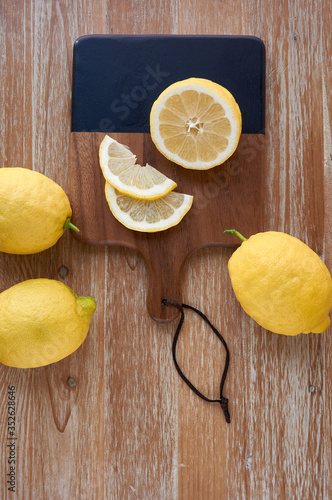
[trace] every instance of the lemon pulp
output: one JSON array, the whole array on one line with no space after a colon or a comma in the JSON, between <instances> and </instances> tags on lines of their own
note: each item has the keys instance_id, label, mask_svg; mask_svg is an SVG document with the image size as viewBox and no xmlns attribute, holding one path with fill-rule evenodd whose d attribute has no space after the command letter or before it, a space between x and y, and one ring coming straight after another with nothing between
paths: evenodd
<instances>
[{"instance_id":1,"label":"lemon pulp","mask_svg":"<svg viewBox=\"0 0 332 500\"><path fill-rule=\"evenodd\" d=\"M242 127L242 119L239 107L231 93L223 87L209 80L200 78L191 78L174 83L164 90L153 104L150 115L150 129L152 139L159 151L172 161L186 168L203 170L211 168L224 162L232 155L237 147Z\"/></svg>"}]
</instances>

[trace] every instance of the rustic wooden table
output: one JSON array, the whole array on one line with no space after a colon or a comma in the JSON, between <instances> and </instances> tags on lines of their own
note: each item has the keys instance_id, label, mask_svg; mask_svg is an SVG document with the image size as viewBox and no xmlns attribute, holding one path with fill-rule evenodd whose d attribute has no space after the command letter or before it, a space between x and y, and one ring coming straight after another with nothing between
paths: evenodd
<instances>
[{"instance_id":1,"label":"rustic wooden table","mask_svg":"<svg viewBox=\"0 0 332 500\"><path fill-rule=\"evenodd\" d=\"M165 324L153 322L146 310L147 268L141 256L132 249L88 246L74 239L68 231L53 248L38 255L24 256L0 255L0 291L28 278L48 277L62 280L81 295L94 295L98 304L86 342L75 354L49 367L25 370L0 366L0 498L5 499L138 499L143 500L332 499L332 456L331 437L332 415L332 352L331 329L322 335L279 336L263 330L245 314L233 296L226 263L234 250L218 248L199 250L187 260L182 271L182 300L203 310L226 337L232 358L224 392L230 401L231 424L227 425L219 406L206 403L193 394L176 373L171 356L171 343L177 321ZM232 2L184 0L113 0L0 0L0 166L23 166L47 174L69 192L69 150L71 103L72 47L78 36L93 33L142 33L255 35L262 39L266 47L266 162L264 172L264 229L285 231L307 242L332 269L331 199L332 151L331 2L284 2L237 0ZM194 383L210 397L217 396L224 349L200 320L189 312L179 344L179 361ZM8 491L7 386L16 386L15 494ZM68 384L69 377L77 382L73 387Z\"/></svg>"}]
</instances>

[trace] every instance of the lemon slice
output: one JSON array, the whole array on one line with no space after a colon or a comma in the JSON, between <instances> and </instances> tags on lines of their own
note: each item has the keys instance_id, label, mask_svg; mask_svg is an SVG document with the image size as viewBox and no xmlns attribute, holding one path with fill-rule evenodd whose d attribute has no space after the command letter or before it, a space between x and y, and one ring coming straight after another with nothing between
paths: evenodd
<instances>
[{"instance_id":1,"label":"lemon slice","mask_svg":"<svg viewBox=\"0 0 332 500\"><path fill-rule=\"evenodd\" d=\"M155 200L148 200L138 199L125 195L114 188L106 181L105 192L107 201L111 211L117 220L130 229L142 232L155 232L165 230L178 224L189 210L194 199L191 195L174 192L170 192L163 197Z\"/></svg>"},{"instance_id":2,"label":"lemon slice","mask_svg":"<svg viewBox=\"0 0 332 500\"><path fill-rule=\"evenodd\" d=\"M106 135L101 144L99 150L99 158L100 164L105 180L111 184L114 188L123 193L138 199L142 199L153 200L161 197L173 190L177 185L174 181L170 179L153 167L147 164L143 166L136 164L136 156L126 147L110 137Z\"/></svg>"},{"instance_id":3,"label":"lemon slice","mask_svg":"<svg viewBox=\"0 0 332 500\"><path fill-rule=\"evenodd\" d=\"M242 119L239 107L231 93L223 87L209 80L198 78L191 78L174 83L164 90L153 104L150 115L150 130L152 139L159 151L168 159L186 168L201 170L209 169L226 161L234 152L237 147L242 127Z\"/></svg>"}]
</instances>

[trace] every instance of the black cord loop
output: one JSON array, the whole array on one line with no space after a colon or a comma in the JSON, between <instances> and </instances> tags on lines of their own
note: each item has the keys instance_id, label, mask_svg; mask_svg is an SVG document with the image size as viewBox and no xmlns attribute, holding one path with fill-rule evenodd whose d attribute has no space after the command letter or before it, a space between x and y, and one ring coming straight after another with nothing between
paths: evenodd
<instances>
[{"instance_id":1,"label":"black cord loop","mask_svg":"<svg viewBox=\"0 0 332 500\"><path fill-rule=\"evenodd\" d=\"M186 304L181 305L175 302L168 301L167 299L162 299L162 306L174 306L180 311L181 317L173 339L172 348L172 353L175 366L179 374L184 381L194 393L204 400L211 403L219 403L224 413L227 424L230 423L230 416L228 408L228 399L223 396L223 389L226 378L229 365L229 361L230 357L228 348L226 343L220 332L216 329L202 312L195 308ZM222 376L220 386L220 399L209 399L198 390L183 373L176 359L176 347L180 332L185 318L184 313L184 308L190 309L197 313L210 327L225 347L226 355L225 365Z\"/></svg>"}]
</instances>

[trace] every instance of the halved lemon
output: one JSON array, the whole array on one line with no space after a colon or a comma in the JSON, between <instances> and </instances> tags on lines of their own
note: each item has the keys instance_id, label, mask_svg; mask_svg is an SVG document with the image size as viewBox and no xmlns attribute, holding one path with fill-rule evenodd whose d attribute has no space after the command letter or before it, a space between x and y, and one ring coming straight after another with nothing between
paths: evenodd
<instances>
[{"instance_id":1,"label":"halved lemon","mask_svg":"<svg viewBox=\"0 0 332 500\"><path fill-rule=\"evenodd\" d=\"M161 197L173 190L177 185L174 181L170 179L153 167L147 164L143 166L136 164L136 156L125 146L110 137L106 135L101 144L99 150L99 158L100 164L105 180L119 191L135 198L153 200Z\"/></svg>"},{"instance_id":2,"label":"halved lemon","mask_svg":"<svg viewBox=\"0 0 332 500\"><path fill-rule=\"evenodd\" d=\"M153 104L150 115L150 131L152 139L159 151L168 159L186 168L201 170L209 169L226 161L236 150L242 130L242 118L240 109L233 96L227 89L209 80L200 78L190 78L185 80L174 83L164 90Z\"/></svg>"},{"instance_id":3,"label":"halved lemon","mask_svg":"<svg viewBox=\"0 0 332 500\"><path fill-rule=\"evenodd\" d=\"M191 195L179 193L173 191L158 199L154 200L148 200L138 199L125 195L114 188L106 181L105 194L109 207L115 218L125 226L130 229L142 232L155 232L165 230L179 223L192 206L193 198Z\"/></svg>"}]
</instances>

